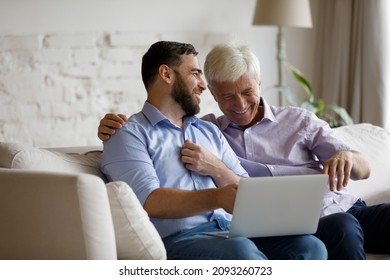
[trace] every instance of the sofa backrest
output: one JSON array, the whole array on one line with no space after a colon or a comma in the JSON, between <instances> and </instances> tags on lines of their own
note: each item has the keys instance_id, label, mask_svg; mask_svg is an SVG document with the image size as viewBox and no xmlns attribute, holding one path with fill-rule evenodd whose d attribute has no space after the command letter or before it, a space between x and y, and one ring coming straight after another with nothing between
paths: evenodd
<instances>
[{"instance_id":1,"label":"sofa backrest","mask_svg":"<svg viewBox=\"0 0 390 280\"><path fill-rule=\"evenodd\" d=\"M348 186L349 192L364 199L369 204L375 204L390 201L390 174L387 163L390 157L390 132L380 127L365 123L357 124L339 127L334 129L336 135L344 141L354 150L361 152L371 165L371 176L366 180L355 181L351 180Z\"/></svg>"},{"instance_id":2,"label":"sofa backrest","mask_svg":"<svg viewBox=\"0 0 390 280\"><path fill-rule=\"evenodd\" d=\"M95 175L107 182L107 179L100 170L100 161L101 147L97 147L93 146L89 147L83 147L79 149L75 148L51 148L47 149L43 148L37 148L17 143L0 142L0 167L5 168L18 169L37 170L54 171L68 173L86 173Z\"/></svg>"}]
</instances>

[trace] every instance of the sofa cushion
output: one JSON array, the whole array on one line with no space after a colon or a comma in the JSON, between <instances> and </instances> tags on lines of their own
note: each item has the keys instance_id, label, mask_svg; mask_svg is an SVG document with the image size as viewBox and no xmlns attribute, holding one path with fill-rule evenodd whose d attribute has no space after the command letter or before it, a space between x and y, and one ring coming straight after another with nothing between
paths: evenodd
<instances>
[{"instance_id":1,"label":"sofa cushion","mask_svg":"<svg viewBox=\"0 0 390 280\"><path fill-rule=\"evenodd\" d=\"M390 201L390 173L387 166L390 155L390 132L380 127L365 123L361 123L352 125L339 127L334 130L337 135L353 149L361 152L371 165L371 175L367 180L351 181L348 186L349 192L364 199L368 205Z\"/></svg>"},{"instance_id":2,"label":"sofa cushion","mask_svg":"<svg viewBox=\"0 0 390 280\"><path fill-rule=\"evenodd\" d=\"M151 222L146 212L141 205L138 199L130 187L125 182L111 182L106 184L107 188L115 231L118 259L166 259L166 253L164 245L157 231Z\"/></svg>"},{"instance_id":3,"label":"sofa cushion","mask_svg":"<svg viewBox=\"0 0 390 280\"><path fill-rule=\"evenodd\" d=\"M64 151L57 151L54 149L49 149L37 148L17 143L12 143L0 142L0 167L7 168L54 171L68 173L87 173L99 176L101 178L107 183L107 178L100 172L100 157L101 151L90 151L83 154L73 153L71 154Z\"/></svg>"}]
</instances>

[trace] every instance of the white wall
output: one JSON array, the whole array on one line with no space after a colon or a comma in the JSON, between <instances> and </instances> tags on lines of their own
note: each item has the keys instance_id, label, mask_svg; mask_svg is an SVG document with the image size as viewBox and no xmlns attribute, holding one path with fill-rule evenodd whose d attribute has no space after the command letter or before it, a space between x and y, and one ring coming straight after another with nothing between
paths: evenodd
<instances>
[{"instance_id":1,"label":"white wall","mask_svg":"<svg viewBox=\"0 0 390 280\"><path fill-rule=\"evenodd\" d=\"M248 44L258 56L262 64L263 90L276 85L276 27L255 27L251 25L256 0L200 0L196 1L182 0L145 0L141 1L117 0L0 0L0 141L13 141L40 146L99 145L96 132L99 120L107 112L120 112L129 115L140 110L146 95L140 77L140 60L149 45L158 40L173 40L193 43L200 53L199 58L201 65L207 53L214 44L236 39ZM313 51L313 29L288 29L286 33L289 60L311 78ZM219 111L208 91L203 94L201 114ZM265 90L263 94L271 104L276 104L276 93Z\"/></svg>"}]
</instances>

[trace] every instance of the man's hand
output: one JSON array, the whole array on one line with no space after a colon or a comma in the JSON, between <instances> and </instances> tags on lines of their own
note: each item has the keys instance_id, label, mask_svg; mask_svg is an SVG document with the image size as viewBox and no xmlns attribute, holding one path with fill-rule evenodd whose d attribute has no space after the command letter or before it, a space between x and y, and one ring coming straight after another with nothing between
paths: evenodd
<instances>
[{"instance_id":1,"label":"man's hand","mask_svg":"<svg viewBox=\"0 0 390 280\"><path fill-rule=\"evenodd\" d=\"M116 131L116 129L118 129L122 127L127 120L126 116L122 114L117 114L119 115L109 113L105 115L103 119L102 118L98 127L98 136L100 140L105 141L109 139Z\"/></svg>"},{"instance_id":2,"label":"man's hand","mask_svg":"<svg viewBox=\"0 0 390 280\"><path fill-rule=\"evenodd\" d=\"M324 164L323 173L329 175L329 182L330 190L333 191L337 188L337 190L341 190L341 188L347 186L349 181L352 168L353 164L353 157L351 151L338 151Z\"/></svg>"},{"instance_id":3,"label":"man's hand","mask_svg":"<svg viewBox=\"0 0 390 280\"><path fill-rule=\"evenodd\" d=\"M193 171L205 176L212 176L214 173L217 167L223 163L214 155L212 153L188 140L187 140L183 146L181 150L181 159L187 169Z\"/></svg>"},{"instance_id":4,"label":"man's hand","mask_svg":"<svg viewBox=\"0 0 390 280\"><path fill-rule=\"evenodd\" d=\"M330 190L333 191L336 189L341 190L342 188L347 186L350 178L357 180L362 179L367 179L370 175L370 169L369 164L358 151L338 151L324 164L323 173L329 175L329 180Z\"/></svg>"},{"instance_id":5,"label":"man's hand","mask_svg":"<svg viewBox=\"0 0 390 280\"><path fill-rule=\"evenodd\" d=\"M211 176L217 186L223 186L231 184L238 184L240 177L231 170L217 157L207 150L199 146L188 140L184 144L181 150L181 159L187 169L198 173L205 176Z\"/></svg>"}]
</instances>

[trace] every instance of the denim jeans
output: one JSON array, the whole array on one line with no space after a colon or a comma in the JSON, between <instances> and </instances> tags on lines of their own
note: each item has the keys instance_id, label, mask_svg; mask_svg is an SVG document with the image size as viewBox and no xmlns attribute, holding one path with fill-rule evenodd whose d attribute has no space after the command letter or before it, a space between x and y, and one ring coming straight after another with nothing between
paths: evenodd
<instances>
[{"instance_id":1,"label":"denim jeans","mask_svg":"<svg viewBox=\"0 0 390 280\"><path fill-rule=\"evenodd\" d=\"M280 259L284 260L291 259L327 259L327 253L325 245L319 239L312 235L302 235L277 237L255 238L250 239L243 237L224 238L207 235L205 232L219 231L229 229L230 223L226 221L212 221L191 229L183 231L163 239L167 252L168 259L195 260L211 259L226 260L253 260Z\"/></svg>"},{"instance_id":2,"label":"denim jeans","mask_svg":"<svg viewBox=\"0 0 390 280\"><path fill-rule=\"evenodd\" d=\"M363 231L357 219L348 213L340 212L320 218L318 227L315 236L325 243L328 253L328 257L332 260L362 260L366 259L365 251L363 246L364 244L364 236Z\"/></svg>"},{"instance_id":3,"label":"denim jeans","mask_svg":"<svg viewBox=\"0 0 390 280\"><path fill-rule=\"evenodd\" d=\"M390 254L390 203L384 203L375 205L367 206L362 200L358 200L347 212L356 218L360 224L364 234L364 248L367 253L380 254Z\"/></svg>"}]
</instances>

